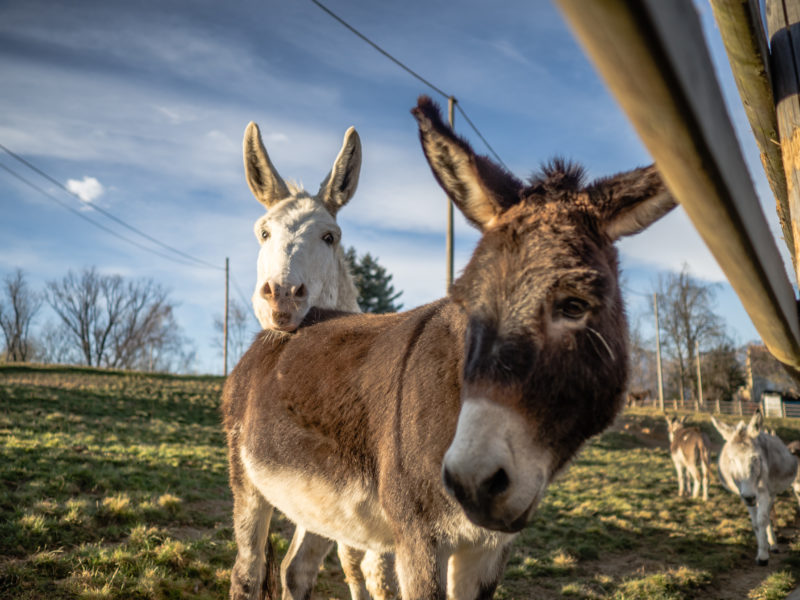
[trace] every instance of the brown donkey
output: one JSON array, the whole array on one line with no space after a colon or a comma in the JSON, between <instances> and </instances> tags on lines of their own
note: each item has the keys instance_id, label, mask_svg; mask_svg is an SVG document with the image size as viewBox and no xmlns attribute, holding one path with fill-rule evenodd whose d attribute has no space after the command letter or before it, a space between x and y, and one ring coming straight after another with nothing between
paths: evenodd
<instances>
[{"instance_id":1,"label":"brown donkey","mask_svg":"<svg viewBox=\"0 0 800 600\"><path fill-rule=\"evenodd\" d=\"M583 185L581 169L556 160L526 186L488 160L478 156L443 123L435 103L423 96L413 112L418 122L423 149L437 180L463 213L483 234L468 265L446 298L405 313L389 315L346 315L314 310L295 334L263 333L247 352L226 382L223 404L234 504L234 527L238 553L231 577L231 598L273 597L264 552L273 506L309 531L360 548L393 552L403 600L491 598L501 577L513 538L526 524L552 478L590 436L606 428L623 404L627 375L626 322L618 281L617 238L640 231L675 206L653 166Z\"/></svg>"},{"instance_id":2,"label":"brown donkey","mask_svg":"<svg viewBox=\"0 0 800 600\"><path fill-rule=\"evenodd\" d=\"M689 495L687 474L692 477L693 485L691 494L693 499L699 496L702 481L702 497L704 501L708 501L708 476L710 461L710 442L708 436L697 427L685 427L686 416L680 417L666 416L670 446L671 457L675 466L678 480L678 496Z\"/></svg>"}]
</instances>

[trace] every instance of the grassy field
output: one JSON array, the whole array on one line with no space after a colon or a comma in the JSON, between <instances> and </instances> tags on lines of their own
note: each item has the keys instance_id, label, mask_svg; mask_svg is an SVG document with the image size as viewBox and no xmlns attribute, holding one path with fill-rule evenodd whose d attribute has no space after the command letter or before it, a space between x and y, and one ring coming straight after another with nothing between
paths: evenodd
<instances>
[{"instance_id":1,"label":"grassy field","mask_svg":"<svg viewBox=\"0 0 800 600\"><path fill-rule=\"evenodd\" d=\"M154 376L74 368L59 369L0 366L0 598L28 599L93 598L225 598L234 557L224 439L217 415L222 378ZM755 541L743 503L719 486L714 468L709 503L677 498L675 475L667 452L664 420L644 413L626 414L612 430L594 440L552 487L540 510L518 540L498 596L505 599L551 598L616 599L781 599L800 582L800 533L796 502L786 493L779 498L774 517L782 553L773 556L767 568L755 566ZM315 598L347 598L341 572L331 555L320 574ZM769 422L785 440L800 439L800 422ZM280 553L285 551L292 526L280 519L273 539ZM711 440L722 441L705 421Z\"/></svg>"}]
</instances>

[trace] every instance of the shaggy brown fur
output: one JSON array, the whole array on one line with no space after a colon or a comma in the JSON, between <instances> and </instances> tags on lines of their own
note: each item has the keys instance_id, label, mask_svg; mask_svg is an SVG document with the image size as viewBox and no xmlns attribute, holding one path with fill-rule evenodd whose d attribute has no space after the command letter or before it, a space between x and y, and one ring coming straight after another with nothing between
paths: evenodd
<instances>
[{"instance_id":1,"label":"shaggy brown fur","mask_svg":"<svg viewBox=\"0 0 800 600\"><path fill-rule=\"evenodd\" d=\"M259 337L231 374L224 389L223 413L228 442L238 556L232 575L231 598L257 598L264 575L263 545L272 503L308 530L364 548L395 551L403 600L454 598L491 598L503 571L511 540L525 523L552 476L563 467L588 437L606 428L622 405L627 375L626 324L619 286L615 238L638 231L675 205L652 167L583 187L567 168L554 167L527 187L473 151L444 125L432 101L422 97L415 111L423 147L434 174L462 212L483 231L483 237L449 297L405 313L389 315L346 315L314 310L295 335ZM518 447L519 471L501 469L475 493L455 475L443 485L443 458L456 437L463 406L477 399L512 417L508 430L523 431L548 458L539 487L523 514L505 512L505 501L520 484L526 485L527 455Z\"/></svg>"}]
</instances>

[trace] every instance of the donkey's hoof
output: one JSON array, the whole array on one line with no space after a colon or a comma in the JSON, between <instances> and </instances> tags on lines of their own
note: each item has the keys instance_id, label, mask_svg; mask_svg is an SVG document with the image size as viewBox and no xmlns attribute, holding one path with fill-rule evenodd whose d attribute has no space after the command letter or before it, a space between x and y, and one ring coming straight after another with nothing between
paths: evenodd
<instances>
[{"instance_id":1,"label":"donkey's hoof","mask_svg":"<svg viewBox=\"0 0 800 600\"><path fill-rule=\"evenodd\" d=\"M770 547L770 553L775 554L779 554L780 552L780 551L779 547L775 546L771 546L773 547Z\"/></svg>"},{"instance_id":2,"label":"donkey's hoof","mask_svg":"<svg viewBox=\"0 0 800 600\"><path fill-rule=\"evenodd\" d=\"M759 566L767 566L769 561L767 560L769 559L756 559L756 564Z\"/></svg>"}]
</instances>

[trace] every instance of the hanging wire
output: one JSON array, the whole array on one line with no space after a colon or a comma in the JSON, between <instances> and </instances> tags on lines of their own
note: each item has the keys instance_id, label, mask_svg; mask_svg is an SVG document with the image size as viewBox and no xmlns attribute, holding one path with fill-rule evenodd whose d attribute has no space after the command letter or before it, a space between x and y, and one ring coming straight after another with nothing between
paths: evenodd
<instances>
[{"instance_id":1,"label":"hanging wire","mask_svg":"<svg viewBox=\"0 0 800 600\"><path fill-rule=\"evenodd\" d=\"M41 169L0 143L0 148L12 157L42 177L46 179L80 201L82 205L87 206L100 213L122 226L158 245L186 259L203 266L217 270L224 270L224 268L195 257L188 254L167 244L166 244L120 219L108 211L92 203L84 202L79 195L69 189L56 179L45 172Z\"/></svg>"},{"instance_id":2,"label":"hanging wire","mask_svg":"<svg viewBox=\"0 0 800 600\"><path fill-rule=\"evenodd\" d=\"M152 248L147 247L115 231L96 221L80 211L59 199L13 170L4 164L0 162L0 168L7 172L18 180L82 219L83 219L102 230L138 248L154 254L165 259L175 262L182 265L197 268L197 264L191 263L160 252Z\"/></svg>"},{"instance_id":3,"label":"hanging wire","mask_svg":"<svg viewBox=\"0 0 800 600\"><path fill-rule=\"evenodd\" d=\"M317 0L310 1L354 34L411 75L428 87L445 98L455 98L423 77L371 40ZM511 171L466 114L458 101L456 101L456 106L461 114L469 125L486 146L495 158L506 170Z\"/></svg>"}]
</instances>

